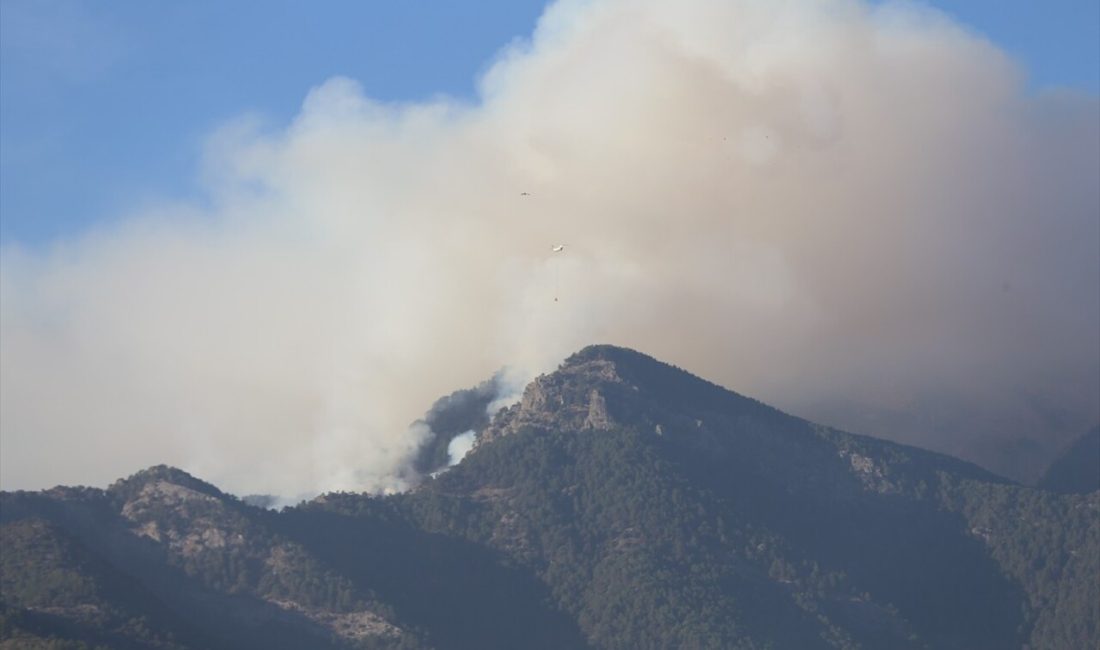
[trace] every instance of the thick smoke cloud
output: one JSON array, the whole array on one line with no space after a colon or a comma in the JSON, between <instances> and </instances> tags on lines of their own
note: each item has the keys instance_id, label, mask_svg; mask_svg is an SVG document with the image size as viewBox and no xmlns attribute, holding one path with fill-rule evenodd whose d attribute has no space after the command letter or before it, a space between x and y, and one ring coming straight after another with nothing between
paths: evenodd
<instances>
[{"instance_id":1,"label":"thick smoke cloud","mask_svg":"<svg viewBox=\"0 0 1100 650\"><path fill-rule=\"evenodd\" d=\"M1096 98L1065 92L1027 93L1019 70L995 46L920 7L849 2L564 0L548 8L531 39L502 53L483 78L477 104L441 100L403 105L378 103L352 80L335 78L310 91L297 118L283 129L240 121L212 134L203 173L209 193L191 205L165 205L43 251L3 250L0 355L3 487L42 487L60 482L101 484L154 462L176 463L233 491L296 494L334 489L399 490L417 479L408 464L427 431L410 425L437 397L483 380L503 365L538 373L589 342L629 345L795 413L976 458L990 449L1027 448L1038 459L1097 422L1100 387L1100 109Z\"/></svg>"},{"instance_id":2,"label":"thick smoke cloud","mask_svg":"<svg viewBox=\"0 0 1100 650\"><path fill-rule=\"evenodd\" d=\"M420 431L420 446L415 457L411 461L411 468L419 475L431 474L459 462L473 446L477 434L488 426L492 418L500 409L519 401L529 377L513 370L502 369L491 378L472 388L461 389L437 400L425 414L414 426Z\"/></svg>"}]
</instances>

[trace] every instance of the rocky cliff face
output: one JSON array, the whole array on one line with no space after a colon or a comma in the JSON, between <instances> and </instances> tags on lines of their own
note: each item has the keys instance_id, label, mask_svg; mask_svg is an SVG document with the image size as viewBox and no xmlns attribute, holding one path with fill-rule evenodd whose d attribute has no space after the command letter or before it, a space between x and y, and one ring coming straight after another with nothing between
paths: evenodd
<instances>
[{"instance_id":1,"label":"rocky cliff face","mask_svg":"<svg viewBox=\"0 0 1100 650\"><path fill-rule=\"evenodd\" d=\"M568 358L555 372L538 377L527 387L518 403L500 412L479 438L483 444L526 428L572 430L608 429L625 425L641 427L655 432L703 427L703 421L693 416L734 407L754 412L771 409L632 350L606 345L589 346ZM674 388L670 394L664 388Z\"/></svg>"},{"instance_id":2,"label":"rocky cliff face","mask_svg":"<svg viewBox=\"0 0 1100 650\"><path fill-rule=\"evenodd\" d=\"M592 429L609 429L617 422L609 407L609 395L619 413L631 412L633 405L630 393L638 391L621 377L615 364L610 360L596 356L592 358L580 358L576 356L571 358L555 373L538 377L525 390L523 396L518 403L502 411L479 437L479 444L488 443L526 427L543 428L553 427L577 430ZM640 417L640 413L633 411L632 417Z\"/></svg>"}]
</instances>

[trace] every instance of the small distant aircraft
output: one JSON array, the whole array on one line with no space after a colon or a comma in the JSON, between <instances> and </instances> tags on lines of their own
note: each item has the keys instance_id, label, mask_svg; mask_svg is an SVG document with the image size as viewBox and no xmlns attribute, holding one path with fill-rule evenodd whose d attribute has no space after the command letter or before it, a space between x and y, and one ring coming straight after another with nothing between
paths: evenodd
<instances>
[{"instance_id":1,"label":"small distant aircraft","mask_svg":"<svg viewBox=\"0 0 1100 650\"><path fill-rule=\"evenodd\" d=\"M560 285L559 271L555 268L555 290L554 301L558 303L558 292ZM553 253L559 253L565 250L565 244L556 244L558 245L553 245L551 249Z\"/></svg>"}]
</instances>

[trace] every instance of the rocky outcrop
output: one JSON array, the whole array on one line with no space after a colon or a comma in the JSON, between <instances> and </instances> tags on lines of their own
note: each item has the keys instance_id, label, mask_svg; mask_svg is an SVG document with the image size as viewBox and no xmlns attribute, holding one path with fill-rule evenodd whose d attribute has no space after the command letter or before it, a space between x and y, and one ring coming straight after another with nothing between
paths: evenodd
<instances>
[{"instance_id":1,"label":"rocky outcrop","mask_svg":"<svg viewBox=\"0 0 1100 650\"><path fill-rule=\"evenodd\" d=\"M608 413L606 400L597 388L590 391L588 413L583 425L584 429L610 429L614 422Z\"/></svg>"},{"instance_id":2,"label":"rocky outcrop","mask_svg":"<svg viewBox=\"0 0 1100 650\"><path fill-rule=\"evenodd\" d=\"M483 444L526 428L543 429L606 430L622 423L619 414L631 413L633 418L638 416L638 388L630 383L620 372L620 365L614 357L620 349L609 346L592 346L569 358L555 372L538 377L525 389L522 399L516 404L501 411L479 437L478 444Z\"/></svg>"}]
</instances>

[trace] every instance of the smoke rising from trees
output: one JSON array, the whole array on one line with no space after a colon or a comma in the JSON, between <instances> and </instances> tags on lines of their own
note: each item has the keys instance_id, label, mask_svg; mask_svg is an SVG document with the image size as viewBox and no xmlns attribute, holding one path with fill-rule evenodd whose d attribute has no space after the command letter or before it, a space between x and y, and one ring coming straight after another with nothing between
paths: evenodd
<instances>
[{"instance_id":1,"label":"smoke rising from trees","mask_svg":"<svg viewBox=\"0 0 1100 650\"><path fill-rule=\"evenodd\" d=\"M564 0L549 7L530 40L507 47L484 75L478 102L379 103L353 80L334 77L310 91L292 124L274 127L243 118L210 135L202 171L208 193L189 204L162 205L44 250L4 249L0 277L0 384L4 488L38 488L61 482L99 484L156 462L176 464L238 492L293 494L335 489L400 490L417 479L411 464L428 432L414 422L436 398L489 377L503 365L528 378L590 342L630 346L794 413L995 463L1002 442L1042 459L1100 418L1100 106L1096 97L1058 91L1028 93L1018 67L993 45L926 8L855 2Z\"/></svg>"}]
</instances>

